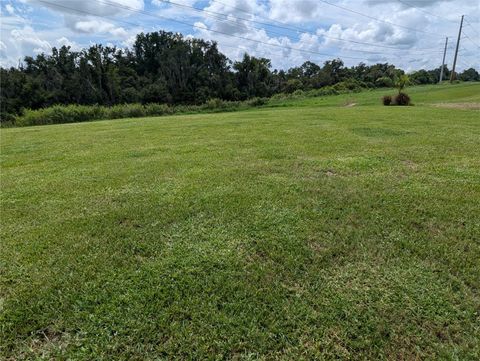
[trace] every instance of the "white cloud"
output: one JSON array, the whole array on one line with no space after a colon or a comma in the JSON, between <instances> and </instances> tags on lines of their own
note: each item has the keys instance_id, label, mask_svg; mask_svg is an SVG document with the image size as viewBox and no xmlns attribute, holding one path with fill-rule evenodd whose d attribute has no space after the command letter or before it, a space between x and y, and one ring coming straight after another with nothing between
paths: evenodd
<instances>
[{"instance_id":1,"label":"white cloud","mask_svg":"<svg viewBox=\"0 0 480 361\"><path fill-rule=\"evenodd\" d=\"M62 37L55 40L58 47L67 46L69 46L73 51L77 51L81 50L82 47L77 43L74 41L70 40L66 37Z\"/></svg>"},{"instance_id":2,"label":"white cloud","mask_svg":"<svg viewBox=\"0 0 480 361\"><path fill-rule=\"evenodd\" d=\"M71 41L84 46L98 42L128 46L132 45L138 32L143 31L162 30L179 31L188 36L195 36L218 41L220 49L235 61L246 51L254 55L270 58L274 67L287 67L300 64L307 59L318 63L339 56L349 65L365 62L387 61L403 67L439 67L443 45L442 33L451 36L450 48L458 30L459 13L466 13L470 23L477 27L480 16L480 5L478 1L464 0L405 0L406 5L397 0L327 0L333 4L383 20L376 21L367 17L352 13L318 0L174 0L170 1L152 0L100 0L96 1L46 0L53 4L46 5L38 0L22 0L27 6L15 5L15 15L2 16L2 40L6 48L3 52L2 59L32 54L48 47L42 40L55 46ZM27 39L21 39L21 44L11 44L8 33L15 29L22 31L28 25L36 32L32 45ZM465 50L460 59L465 63L478 65L478 49L463 39ZM51 23L64 24L41 28L40 23L47 20L45 13L50 14ZM480 45L479 35L470 29L469 36ZM164 18L172 18L194 26L172 22ZM145 9L150 15L127 10L131 8L139 11ZM205 8L204 12L196 11L189 6ZM19 13L23 14L29 21L18 17ZM377 44L384 47L369 46L365 43ZM453 57L450 49L446 59ZM406 28L422 30L417 33ZM306 50L327 55L307 53ZM267 22L276 26L265 26Z\"/></svg>"},{"instance_id":3,"label":"white cloud","mask_svg":"<svg viewBox=\"0 0 480 361\"><path fill-rule=\"evenodd\" d=\"M131 35L123 41L121 43L122 46L126 48L131 48L134 44L136 39L136 35Z\"/></svg>"},{"instance_id":4,"label":"white cloud","mask_svg":"<svg viewBox=\"0 0 480 361\"><path fill-rule=\"evenodd\" d=\"M74 29L80 32L87 33L108 33L112 35L117 38L124 39L128 38L129 34L124 28L116 26L112 23L97 19L90 19L78 21L74 23Z\"/></svg>"},{"instance_id":5,"label":"white cloud","mask_svg":"<svg viewBox=\"0 0 480 361\"><path fill-rule=\"evenodd\" d=\"M29 26L26 26L22 29L16 29L12 30L10 34L13 41L11 42L24 49L27 48L33 48L35 52L47 52L51 50L51 46L49 42L38 37L38 36L33 28Z\"/></svg>"},{"instance_id":6,"label":"white cloud","mask_svg":"<svg viewBox=\"0 0 480 361\"><path fill-rule=\"evenodd\" d=\"M6 4L5 7L7 12L11 15L13 15L15 12L15 8L10 4Z\"/></svg>"},{"instance_id":7,"label":"white cloud","mask_svg":"<svg viewBox=\"0 0 480 361\"><path fill-rule=\"evenodd\" d=\"M9 31L8 35L2 32L2 38L0 48L0 66L10 66L17 65L19 60L23 58L26 55L31 55L38 54L43 52L47 53L51 51L51 46L50 42L38 36L37 32L29 25L25 25L20 28L15 28Z\"/></svg>"},{"instance_id":8,"label":"white cloud","mask_svg":"<svg viewBox=\"0 0 480 361\"><path fill-rule=\"evenodd\" d=\"M67 0L44 1L34 0L25 0L25 3L45 7L62 14L71 14L80 16L89 15L108 16L120 14L128 14L128 7L137 10L142 10L144 7L144 0L113 0L97 1L81 0L77 1Z\"/></svg>"}]
</instances>

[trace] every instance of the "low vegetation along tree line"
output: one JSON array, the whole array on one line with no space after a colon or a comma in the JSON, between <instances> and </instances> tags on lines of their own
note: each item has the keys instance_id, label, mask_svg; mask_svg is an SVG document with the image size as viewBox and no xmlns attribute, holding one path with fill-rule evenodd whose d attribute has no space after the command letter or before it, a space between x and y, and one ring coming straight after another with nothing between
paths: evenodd
<instances>
[{"instance_id":1,"label":"low vegetation along tree line","mask_svg":"<svg viewBox=\"0 0 480 361\"><path fill-rule=\"evenodd\" d=\"M132 49L119 49L115 47L95 45L81 51L74 51L69 47L53 48L51 55L41 54L34 57L24 57L24 63L17 68L1 69L0 106L1 123L6 124L30 125L166 114L201 110L230 109L264 104L262 99L278 94L317 90L317 95L334 94L345 91L357 91L364 88L393 87L405 72L388 63L368 66L362 63L352 67L345 67L341 59L327 61L321 66L309 61L287 70L271 70L271 60L245 55L242 60L233 62L220 52L215 42L186 38L179 34L161 31L138 35ZM414 84L430 84L438 82L440 68L432 70L420 70L410 75L410 82ZM479 81L480 76L476 70L469 69L458 75L461 81ZM444 76L450 76L447 68Z\"/></svg>"}]
</instances>

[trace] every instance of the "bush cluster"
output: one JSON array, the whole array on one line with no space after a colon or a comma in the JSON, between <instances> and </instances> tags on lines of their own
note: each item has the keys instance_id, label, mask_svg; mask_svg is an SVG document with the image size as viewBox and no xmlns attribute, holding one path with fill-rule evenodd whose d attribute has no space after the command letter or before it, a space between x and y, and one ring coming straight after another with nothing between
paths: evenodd
<instances>
[{"instance_id":1,"label":"bush cluster","mask_svg":"<svg viewBox=\"0 0 480 361\"><path fill-rule=\"evenodd\" d=\"M403 92L400 92L392 98L392 96L388 95L386 95L382 97L382 101L383 105L387 106L391 105L406 106L412 105L411 103L411 99L409 95Z\"/></svg>"},{"instance_id":2,"label":"bush cluster","mask_svg":"<svg viewBox=\"0 0 480 361\"><path fill-rule=\"evenodd\" d=\"M321 88L308 90L306 91L299 89L291 93L278 93L273 95L270 99L275 100L280 100L295 99L307 97L319 97L335 95L352 93L353 92L358 92L368 87L360 88L355 86L347 85L343 84L338 86L326 86Z\"/></svg>"},{"instance_id":3,"label":"bush cluster","mask_svg":"<svg viewBox=\"0 0 480 361\"><path fill-rule=\"evenodd\" d=\"M94 105L93 106L79 105L56 105L46 108L35 110L26 109L22 115L16 117L15 121L15 125L21 126L55 124L81 122L96 120L109 119L132 118L146 116L159 116L173 113L173 109L167 105L161 104L149 104L145 105L139 104L124 104L122 105L115 105L110 107Z\"/></svg>"},{"instance_id":4,"label":"bush cluster","mask_svg":"<svg viewBox=\"0 0 480 361\"><path fill-rule=\"evenodd\" d=\"M256 107L264 105L268 103L268 99L266 98L255 97L249 100L248 100L247 104L252 107Z\"/></svg>"},{"instance_id":5,"label":"bush cluster","mask_svg":"<svg viewBox=\"0 0 480 361\"><path fill-rule=\"evenodd\" d=\"M375 81L375 85L378 87L385 87L390 88L394 87L394 81L389 77L384 76L379 78Z\"/></svg>"},{"instance_id":6,"label":"bush cluster","mask_svg":"<svg viewBox=\"0 0 480 361\"><path fill-rule=\"evenodd\" d=\"M382 99L383 105L387 106L391 105L392 101L392 96L388 95L384 95Z\"/></svg>"},{"instance_id":7,"label":"bush cluster","mask_svg":"<svg viewBox=\"0 0 480 361\"><path fill-rule=\"evenodd\" d=\"M201 105L181 105L173 106L165 104L152 103L148 104L138 104L140 103L114 105L109 107L96 105L91 106L85 105L56 105L49 107L36 110L25 109L22 115L16 116L12 123L18 126L43 125L80 122L109 119L135 118L149 116L159 116L175 114L187 113L210 112L236 110L242 108L263 106L268 103L268 98L253 98L247 101L242 102L238 101L225 101L217 98L213 98Z\"/></svg>"},{"instance_id":8,"label":"bush cluster","mask_svg":"<svg viewBox=\"0 0 480 361\"><path fill-rule=\"evenodd\" d=\"M405 93L403 92L401 92L395 96L395 104L401 106L407 106L411 104L411 100L409 96Z\"/></svg>"},{"instance_id":9,"label":"bush cluster","mask_svg":"<svg viewBox=\"0 0 480 361\"><path fill-rule=\"evenodd\" d=\"M359 92L368 87L367 84L361 81L354 79L351 78L340 82L333 85L333 89L339 92Z\"/></svg>"}]
</instances>

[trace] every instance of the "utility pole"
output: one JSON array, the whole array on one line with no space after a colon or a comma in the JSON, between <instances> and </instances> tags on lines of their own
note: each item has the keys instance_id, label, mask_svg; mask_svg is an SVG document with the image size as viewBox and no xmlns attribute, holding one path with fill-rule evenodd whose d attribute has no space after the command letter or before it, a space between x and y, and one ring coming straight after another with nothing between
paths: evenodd
<instances>
[{"instance_id":1,"label":"utility pole","mask_svg":"<svg viewBox=\"0 0 480 361\"><path fill-rule=\"evenodd\" d=\"M458 37L454 59L454 61L451 75L450 82L452 82L454 81L456 76L455 73L457 59L459 47L462 31L463 23L464 19L464 15L462 15L461 20Z\"/></svg>"},{"instance_id":2,"label":"utility pole","mask_svg":"<svg viewBox=\"0 0 480 361\"><path fill-rule=\"evenodd\" d=\"M446 37L446 39L444 51L443 57L441 70L440 75L439 82L440 84L443 80L443 77L445 65L445 61L447 48L448 42L448 37Z\"/></svg>"}]
</instances>

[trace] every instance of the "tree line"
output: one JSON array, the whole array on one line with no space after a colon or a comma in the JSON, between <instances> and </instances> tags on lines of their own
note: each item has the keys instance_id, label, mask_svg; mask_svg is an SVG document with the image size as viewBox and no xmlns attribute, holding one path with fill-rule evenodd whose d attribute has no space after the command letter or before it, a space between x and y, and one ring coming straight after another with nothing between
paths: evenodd
<instances>
[{"instance_id":1,"label":"tree line","mask_svg":"<svg viewBox=\"0 0 480 361\"><path fill-rule=\"evenodd\" d=\"M181 34L160 31L144 34L138 34L132 48L124 49L100 45L94 45L80 51L74 51L69 47L53 48L51 54L40 54L35 57L26 56L21 65L7 69L0 67L0 113L2 122L22 113L24 109L38 109L57 104L104 105L108 106L127 103L202 104L210 99L216 98L229 101L244 100L256 97L268 97L278 93L290 93L300 90L318 89L344 82L350 86L371 87L392 87L395 78L405 73L389 63L369 65L363 63L347 68L340 59L329 60L320 65L308 61L300 66L284 70L273 70L269 59L255 57L245 54L242 60L233 62L220 52L216 43L199 39L184 38ZM410 75L411 80L418 84L430 84L438 82L440 68L432 70L420 70ZM480 80L479 72L469 68L457 76L461 81ZM449 77L449 70L445 69L445 77Z\"/></svg>"}]
</instances>

